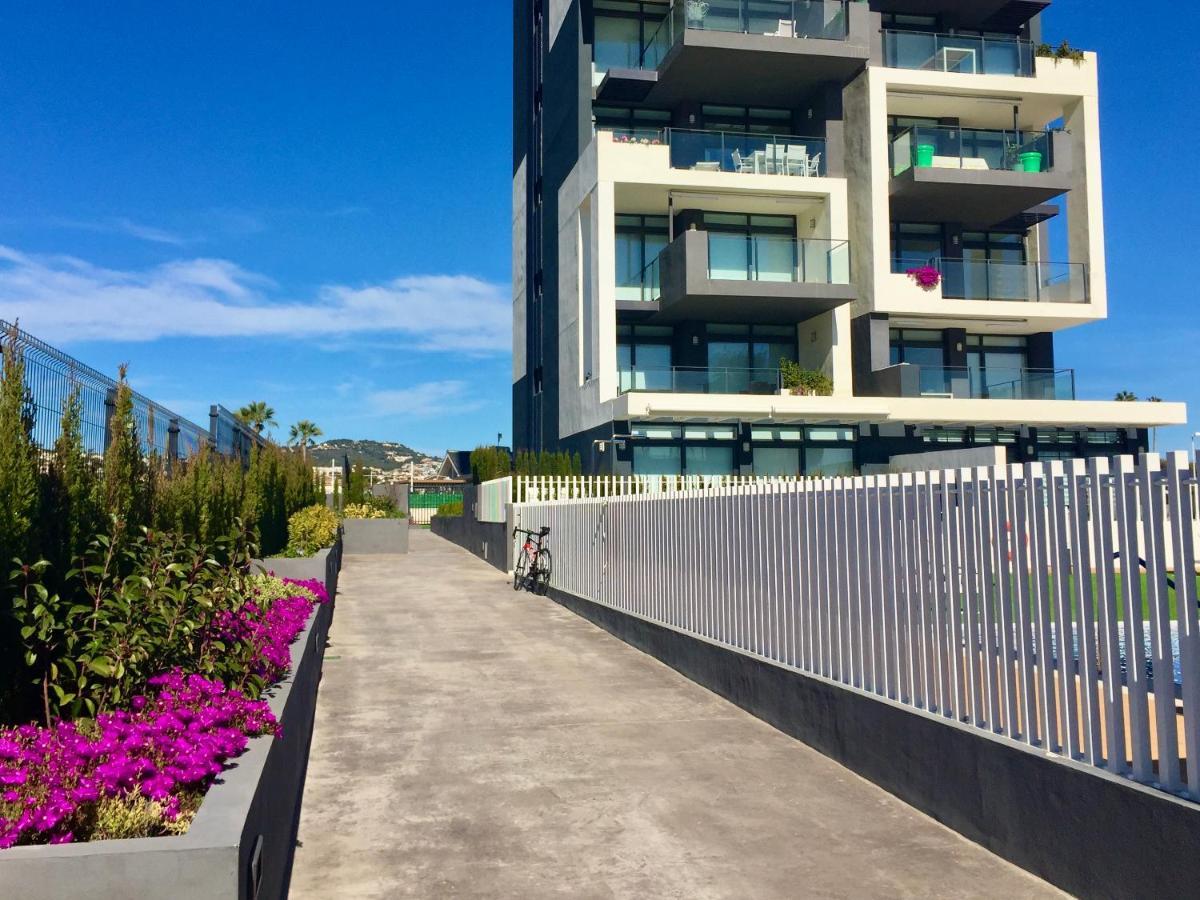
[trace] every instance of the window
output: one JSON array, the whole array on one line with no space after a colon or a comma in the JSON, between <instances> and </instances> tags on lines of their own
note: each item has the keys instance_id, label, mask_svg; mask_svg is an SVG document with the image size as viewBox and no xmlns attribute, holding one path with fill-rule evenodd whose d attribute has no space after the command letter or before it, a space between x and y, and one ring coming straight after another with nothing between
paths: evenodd
<instances>
[{"instance_id":1,"label":"window","mask_svg":"<svg viewBox=\"0 0 1200 900\"><path fill-rule=\"evenodd\" d=\"M893 271L902 273L912 268L931 264L941 257L943 244L942 226L937 224L893 223L892 227L891 250L893 261Z\"/></svg>"},{"instance_id":2,"label":"window","mask_svg":"<svg viewBox=\"0 0 1200 900\"><path fill-rule=\"evenodd\" d=\"M798 267L795 217L717 213L705 213L703 217L704 226L709 234L709 275L716 280L763 281L792 282L796 280Z\"/></svg>"},{"instance_id":3,"label":"window","mask_svg":"<svg viewBox=\"0 0 1200 900\"><path fill-rule=\"evenodd\" d=\"M1027 338L1023 336L991 335L967 335L967 361L972 389L972 396L1020 399L1024 397L1027 371Z\"/></svg>"},{"instance_id":4,"label":"window","mask_svg":"<svg viewBox=\"0 0 1200 900\"><path fill-rule=\"evenodd\" d=\"M958 428L936 428L925 431L922 435L922 439L926 443L945 444L958 444L965 443L967 434L966 429Z\"/></svg>"},{"instance_id":5,"label":"window","mask_svg":"<svg viewBox=\"0 0 1200 900\"><path fill-rule=\"evenodd\" d=\"M811 427L805 429L805 437L810 442L853 442L856 438L856 432L854 428L832 427Z\"/></svg>"},{"instance_id":6,"label":"window","mask_svg":"<svg viewBox=\"0 0 1200 900\"><path fill-rule=\"evenodd\" d=\"M706 130L756 134L789 134L793 129L791 111L783 109L760 108L708 105L702 106L703 125Z\"/></svg>"},{"instance_id":7,"label":"window","mask_svg":"<svg viewBox=\"0 0 1200 900\"><path fill-rule=\"evenodd\" d=\"M708 446L688 444L685 446L686 466L686 475L724 475L733 474L734 466L734 448L727 446Z\"/></svg>"},{"instance_id":8,"label":"window","mask_svg":"<svg viewBox=\"0 0 1200 900\"><path fill-rule=\"evenodd\" d=\"M659 299L659 270L656 261L668 242L668 220L664 216L616 215L616 296L617 300L646 301Z\"/></svg>"},{"instance_id":9,"label":"window","mask_svg":"<svg viewBox=\"0 0 1200 900\"><path fill-rule=\"evenodd\" d=\"M633 473L639 475L678 475L682 473L681 460L681 447L675 446L636 445L633 451Z\"/></svg>"},{"instance_id":10,"label":"window","mask_svg":"<svg viewBox=\"0 0 1200 900\"><path fill-rule=\"evenodd\" d=\"M773 393L777 390L779 366L784 359L795 361L797 356L796 326L749 325L714 325L708 325L707 365L709 379L715 393Z\"/></svg>"},{"instance_id":11,"label":"window","mask_svg":"<svg viewBox=\"0 0 1200 900\"><path fill-rule=\"evenodd\" d=\"M674 375L672 369L671 341L673 333L671 328L654 326L618 326L617 362L620 392L639 391L670 391L674 389Z\"/></svg>"},{"instance_id":12,"label":"window","mask_svg":"<svg viewBox=\"0 0 1200 900\"><path fill-rule=\"evenodd\" d=\"M974 442L978 444L996 444L1013 445L1018 442L1019 434L1018 429L991 427L989 428L974 428Z\"/></svg>"},{"instance_id":13,"label":"window","mask_svg":"<svg viewBox=\"0 0 1200 900\"><path fill-rule=\"evenodd\" d=\"M622 0L594 0L595 26L593 57L597 71L606 71L611 68L642 68L642 52L652 38L663 19L666 8L660 3L626 2Z\"/></svg>"},{"instance_id":14,"label":"window","mask_svg":"<svg viewBox=\"0 0 1200 900\"><path fill-rule=\"evenodd\" d=\"M647 109L604 106L596 106L593 110L596 129L610 131L632 139L651 138L661 139L663 130L670 125L671 115L669 111Z\"/></svg>"},{"instance_id":15,"label":"window","mask_svg":"<svg viewBox=\"0 0 1200 900\"><path fill-rule=\"evenodd\" d=\"M813 447L805 447L805 474L811 476L835 477L842 476L852 476L855 472L853 447Z\"/></svg>"},{"instance_id":16,"label":"window","mask_svg":"<svg viewBox=\"0 0 1200 900\"><path fill-rule=\"evenodd\" d=\"M903 363L920 367L919 378L920 391L922 395L942 395L954 393L955 374L965 383L966 372L955 372L945 367L945 353L943 332L935 330L903 329L892 329L890 333L890 364L895 365Z\"/></svg>"},{"instance_id":17,"label":"window","mask_svg":"<svg viewBox=\"0 0 1200 900\"><path fill-rule=\"evenodd\" d=\"M955 291L952 295L970 299L1001 300L1030 300L1035 298L1035 286L1029 283L1023 234L999 232L965 232L962 237L963 255L961 282L961 291Z\"/></svg>"},{"instance_id":18,"label":"window","mask_svg":"<svg viewBox=\"0 0 1200 900\"><path fill-rule=\"evenodd\" d=\"M799 447L777 447L755 446L753 450L753 467L755 476L791 476L799 474L801 470L801 451Z\"/></svg>"}]
</instances>

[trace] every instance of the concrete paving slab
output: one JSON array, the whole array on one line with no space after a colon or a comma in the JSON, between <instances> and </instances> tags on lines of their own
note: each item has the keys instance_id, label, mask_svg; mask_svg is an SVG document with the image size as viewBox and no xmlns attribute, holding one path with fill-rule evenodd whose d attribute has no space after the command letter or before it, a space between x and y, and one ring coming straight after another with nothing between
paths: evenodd
<instances>
[{"instance_id":1,"label":"concrete paving slab","mask_svg":"<svg viewBox=\"0 0 1200 900\"><path fill-rule=\"evenodd\" d=\"M957 835L833 762L544 598L515 593L498 571L429 532L414 531L408 556L346 556L321 688L291 890L295 898L444 897L717 898L965 898L1062 897L1060 892Z\"/></svg>"}]
</instances>

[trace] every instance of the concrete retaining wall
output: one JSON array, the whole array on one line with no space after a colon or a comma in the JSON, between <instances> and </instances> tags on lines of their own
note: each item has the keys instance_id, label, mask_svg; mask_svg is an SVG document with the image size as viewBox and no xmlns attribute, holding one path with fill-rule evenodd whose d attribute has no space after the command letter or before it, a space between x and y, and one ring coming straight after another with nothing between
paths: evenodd
<instances>
[{"instance_id":1,"label":"concrete retaining wall","mask_svg":"<svg viewBox=\"0 0 1200 900\"><path fill-rule=\"evenodd\" d=\"M344 552L351 554L400 554L407 553L409 548L409 520L405 519L346 519L343 523L344 539Z\"/></svg>"},{"instance_id":2,"label":"concrete retaining wall","mask_svg":"<svg viewBox=\"0 0 1200 900\"><path fill-rule=\"evenodd\" d=\"M1193 897L1200 882L1200 807L1092 768L1048 756L933 715L775 665L577 597L554 590L552 599L783 731L799 739L984 847L1071 893L1083 897Z\"/></svg>"},{"instance_id":3,"label":"concrete retaining wall","mask_svg":"<svg viewBox=\"0 0 1200 900\"><path fill-rule=\"evenodd\" d=\"M508 572L512 569L512 547L511 530L506 523L478 523L469 513L461 517L449 517L435 516L431 521L431 530L436 534L462 547L501 571Z\"/></svg>"}]
</instances>

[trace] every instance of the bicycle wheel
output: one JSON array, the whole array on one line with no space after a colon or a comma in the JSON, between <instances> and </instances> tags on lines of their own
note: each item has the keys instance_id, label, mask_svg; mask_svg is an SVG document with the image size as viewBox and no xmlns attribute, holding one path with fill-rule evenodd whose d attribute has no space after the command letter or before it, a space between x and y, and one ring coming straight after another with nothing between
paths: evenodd
<instances>
[{"instance_id":1,"label":"bicycle wheel","mask_svg":"<svg viewBox=\"0 0 1200 900\"><path fill-rule=\"evenodd\" d=\"M548 593L550 579L552 572L552 558L549 550L543 550L538 554L537 566L533 574L533 590L536 594L544 596Z\"/></svg>"},{"instance_id":2,"label":"bicycle wheel","mask_svg":"<svg viewBox=\"0 0 1200 900\"><path fill-rule=\"evenodd\" d=\"M515 563L513 578L513 591L520 591L525 584L527 577L528 557L523 548L521 548L517 559Z\"/></svg>"}]
</instances>

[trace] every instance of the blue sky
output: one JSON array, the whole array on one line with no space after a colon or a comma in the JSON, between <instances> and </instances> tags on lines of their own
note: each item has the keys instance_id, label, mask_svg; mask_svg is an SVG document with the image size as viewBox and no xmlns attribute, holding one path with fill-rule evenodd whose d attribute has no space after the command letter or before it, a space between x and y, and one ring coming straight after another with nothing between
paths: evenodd
<instances>
[{"instance_id":1,"label":"blue sky","mask_svg":"<svg viewBox=\"0 0 1200 900\"><path fill-rule=\"evenodd\" d=\"M21 312L26 327L105 371L129 360L135 387L202 422L209 403L266 399L284 425L307 416L332 436L400 440L432 452L510 435L510 4L471 3L449 14L413 14L411 3L156 2L8 4L0 38L0 317ZM1046 38L1100 51L1111 320L1059 336L1058 363L1076 369L1081 396L1103 399L1122 389L1200 404L1195 362L1198 331L1192 312L1200 150L1189 136L1197 110L1196 12L1182 5L1188 26L1162 29L1162 17L1128 15L1128 3L1057 0L1047 17ZM1160 435L1160 445L1185 446L1190 428Z\"/></svg>"}]
</instances>

